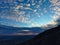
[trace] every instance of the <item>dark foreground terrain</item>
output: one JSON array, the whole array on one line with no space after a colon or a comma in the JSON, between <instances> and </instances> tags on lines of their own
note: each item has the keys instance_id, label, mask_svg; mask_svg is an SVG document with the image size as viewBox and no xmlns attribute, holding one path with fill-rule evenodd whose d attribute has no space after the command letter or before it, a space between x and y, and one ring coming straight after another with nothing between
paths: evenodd
<instances>
[{"instance_id":1,"label":"dark foreground terrain","mask_svg":"<svg viewBox=\"0 0 60 45\"><path fill-rule=\"evenodd\" d=\"M31 40L28 40L26 41L27 38L31 38L31 37L27 36L27 38L24 37L24 38L19 36L13 36L13 38L12 37L6 36L6 38L4 37L5 39L7 38L7 39L9 39L9 40L4 40L3 38L1 38L2 36L0 37L0 45L60 45L60 26L57 27L55 28L53 28L44 32L39 34L39 35L35 36L35 38L32 38ZM33 36L32 37L33 37ZM3 39L3 40L2 39ZM25 40L25 41L24 40ZM22 42L21 41L22 41ZM24 41L24 42L23 41Z\"/></svg>"},{"instance_id":2,"label":"dark foreground terrain","mask_svg":"<svg viewBox=\"0 0 60 45\"><path fill-rule=\"evenodd\" d=\"M60 26L59 26L55 28L53 28L44 32L40 34L34 38L23 43L18 45L60 45Z\"/></svg>"},{"instance_id":3,"label":"dark foreground terrain","mask_svg":"<svg viewBox=\"0 0 60 45\"><path fill-rule=\"evenodd\" d=\"M28 35L22 36L18 36L14 35L16 36L0 36L0 45L16 45L26 41L29 39L33 38L33 35L29 36Z\"/></svg>"}]
</instances>

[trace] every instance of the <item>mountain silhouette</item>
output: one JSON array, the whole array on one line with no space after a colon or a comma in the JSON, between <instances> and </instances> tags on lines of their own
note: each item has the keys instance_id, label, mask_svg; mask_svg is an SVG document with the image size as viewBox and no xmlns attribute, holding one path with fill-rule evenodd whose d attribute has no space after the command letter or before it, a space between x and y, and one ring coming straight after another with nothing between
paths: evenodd
<instances>
[{"instance_id":1,"label":"mountain silhouette","mask_svg":"<svg viewBox=\"0 0 60 45\"><path fill-rule=\"evenodd\" d=\"M16 33L26 33L33 32L31 33L35 32L38 32L39 31L39 33L42 29L39 27L15 27L3 25L0 24L0 45L15 45L23 42L34 37L36 35L19 35ZM23 30L31 30L27 32L25 31L21 31ZM15 34L17 35L14 35ZM37 30L38 30L38 31L37 31Z\"/></svg>"},{"instance_id":2,"label":"mountain silhouette","mask_svg":"<svg viewBox=\"0 0 60 45\"><path fill-rule=\"evenodd\" d=\"M17 44L20 45L60 45L60 26L53 28L46 31L38 35L34 38L25 42L21 44Z\"/></svg>"},{"instance_id":3,"label":"mountain silhouette","mask_svg":"<svg viewBox=\"0 0 60 45\"><path fill-rule=\"evenodd\" d=\"M38 33L37 32L41 33L39 32L43 31L43 29L39 27L15 27L3 25L0 25L0 29L1 33L0 34L7 34L14 33L18 33L22 32L20 33L24 32L23 33L25 32L21 30L30 30L27 32L31 31L30 32Z\"/></svg>"},{"instance_id":4,"label":"mountain silhouette","mask_svg":"<svg viewBox=\"0 0 60 45\"><path fill-rule=\"evenodd\" d=\"M30 38L30 36L27 36L27 38L26 37L24 38L24 36L22 37L21 36L12 36L14 38L10 39L11 38L11 36L6 36L4 38L6 37L8 39L9 38L9 40L2 40L0 39L0 45L60 45L60 26L47 30L42 33L41 33L39 35L35 36L35 38L32 38L31 40L26 40L27 38ZM24 29L25 30L26 29L35 31L40 30L41 31L42 29L40 27L11 27L11 26L0 25L0 30L6 31L5 33L3 32L4 34L7 33L7 31L6 30L11 31L11 32L8 32L8 33L14 32L14 31L17 32L17 30L23 30ZM20 37L23 38L23 40L22 39L20 39ZM21 43L21 41L25 41L25 42L23 42ZM0 36L1 37L1 36ZM24 39L25 39L25 40ZM25 40L26 40L26 41Z\"/></svg>"}]
</instances>

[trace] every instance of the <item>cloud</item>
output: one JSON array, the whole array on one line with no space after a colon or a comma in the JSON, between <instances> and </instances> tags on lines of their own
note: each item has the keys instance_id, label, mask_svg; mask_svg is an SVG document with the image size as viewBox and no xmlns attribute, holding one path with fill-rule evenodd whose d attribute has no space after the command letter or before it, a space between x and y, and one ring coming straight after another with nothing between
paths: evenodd
<instances>
[{"instance_id":1,"label":"cloud","mask_svg":"<svg viewBox=\"0 0 60 45\"><path fill-rule=\"evenodd\" d=\"M52 21L48 23L45 25L41 26L41 28L46 29L54 28L55 27L59 25L60 25L60 15L53 15L52 17Z\"/></svg>"},{"instance_id":2,"label":"cloud","mask_svg":"<svg viewBox=\"0 0 60 45\"><path fill-rule=\"evenodd\" d=\"M32 3L32 6L36 5L34 4L36 3Z\"/></svg>"},{"instance_id":3,"label":"cloud","mask_svg":"<svg viewBox=\"0 0 60 45\"><path fill-rule=\"evenodd\" d=\"M23 2L25 0L19 0L17 1Z\"/></svg>"},{"instance_id":4,"label":"cloud","mask_svg":"<svg viewBox=\"0 0 60 45\"><path fill-rule=\"evenodd\" d=\"M35 9L34 12L37 12L37 9Z\"/></svg>"},{"instance_id":5,"label":"cloud","mask_svg":"<svg viewBox=\"0 0 60 45\"><path fill-rule=\"evenodd\" d=\"M28 7L25 7L22 9L27 10L32 10L32 9Z\"/></svg>"},{"instance_id":6,"label":"cloud","mask_svg":"<svg viewBox=\"0 0 60 45\"><path fill-rule=\"evenodd\" d=\"M41 3L42 0L36 1L37 3L35 3L35 0L31 0L32 1L32 6L33 8L30 7L31 5L30 3L23 4L22 2L20 5L17 5L14 8L7 11L7 10L5 10L1 12L0 14L1 15L0 18L6 18L7 19L15 20L16 22L22 22L22 23L25 23L33 27L33 26L37 26L40 27L41 25L40 23L33 22L35 19L34 16L38 17L38 19L40 19L41 15L44 15L43 12L42 13L38 11L42 11L40 10L40 4L43 4ZM60 8L56 6L60 5L60 1L57 0L50 0L51 3L52 3L52 5L54 5L54 7L51 8L55 11L54 13L56 13L52 16L53 19L52 20L55 20L55 21L60 18ZM45 7L43 11L46 13L46 12L48 12ZM21 2L25 0L19 0ZM30 0L27 0L30 1ZM43 1L46 1L46 0ZM55 5L54 4L55 4ZM28 10L28 11L27 10ZM27 12L26 11L27 11ZM27 14L26 14L27 13ZM34 19L34 20L33 20ZM40 20L39 20L40 21ZM54 24L55 24L55 23Z\"/></svg>"},{"instance_id":7,"label":"cloud","mask_svg":"<svg viewBox=\"0 0 60 45\"><path fill-rule=\"evenodd\" d=\"M56 11L60 12L60 8L56 6L56 7L53 8L54 11Z\"/></svg>"},{"instance_id":8,"label":"cloud","mask_svg":"<svg viewBox=\"0 0 60 45\"><path fill-rule=\"evenodd\" d=\"M59 19L60 17L60 15L54 15L53 18L55 21Z\"/></svg>"},{"instance_id":9,"label":"cloud","mask_svg":"<svg viewBox=\"0 0 60 45\"><path fill-rule=\"evenodd\" d=\"M23 30L21 31L29 32L31 30Z\"/></svg>"},{"instance_id":10,"label":"cloud","mask_svg":"<svg viewBox=\"0 0 60 45\"><path fill-rule=\"evenodd\" d=\"M47 11L45 7L44 9L44 13L47 13Z\"/></svg>"},{"instance_id":11,"label":"cloud","mask_svg":"<svg viewBox=\"0 0 60 45\"><path fill-rule=\"evenodd\" d=\"M46 30L53 28L57 26L58 22L54 21L52 22L50 22L50 23L40 27L43 29Z\"/></svg>"},{"instance_id":12,"label":"cloud","mask_svg":"<svg viewBox=\"0 0 60 45\"><path fill-rule=\"evenodd\" d=\"M58 0L50 0L51 3L57 3Z\"/></svg>"},{"instance_id":13,"label":"cloud","mask_svg":"<svg viewBox=\"0 0 60 45\"><path fill-rule=\"evenodd\" d=\"M58 15L57 16L55 12L55 15L52 16L52 21L50 22L48 22L48 24L41 26L43 29L48 29L53 28L59 25L60 25L60 14L57 12Z\"/></svg>"},{"instance_id":14,"label":"cloud","mask_svg":"<svg viewBox=\"0 0 60 45\"><path fill-rule=\"evenodd\" d=\"M31 5L30 4L26 4L26 6L30 7Z\"/></svg>"},{"instance_id":15,"label":"cloud","mask_svg":"<svg viewBox=\"0 0 60 45\"><path fill-rule=\"evenodd\" d=\"M60 1L58 0L51 0L49 1L53 4L51 6L53 7L51 8L54 14L51 16L54 22L55 22L59 23L60 22L56 20L60 20L60 6L59 8L60 4Z\"/></svg>"},{"instance_id":16,"label":"cloud","mask_svg":"<svg viewBox=\"0 0 60 45\"><path fill-rule=\"evenodd\" d=\"M50 2L54 5L52 6L57 6L55 5L60 6L60 1L58 0L50 0Z\"/></svg>"},{"instance_id":17,"label":"cloud","mask_svg":"<svg viewBox=\"0 0 60 45\"><path fill-rule=\"evenodd\" d=\"M30 12L32 12L33 11L33 13L38 11L36 9L33 9L29 7L32 5L30 3L27 4L26 2L25 4L22 3L20 5L17 5L16 1L14 0L14 2L15 2L14 4L16 5L14 8L13 7L11 8L11 6L10 6L10 10L5 10L1 12L0 16L1 15L0 18L6 18L6 19L16 20L17 22L23 22L23 23L31 23L31 21L30 18L28 16L30 16L31 15ZM27 16L25 14L27 10L30 10L29 13ZM35 5L35 0L32 0L34 6ZM17 0L21 2L25 0ZM8 8L9 6L6 5ZM33 8L36 8L33 6ZM39 7L39 5L37 7ZM27 0L30 1L30 0ZM10 5L10 2L9 2ZM4 9L4 6L3 9ZM23 10L26 10L26 11ZM26 6L24 7L24 6ZM20 9L22 9L20 10ZM10 0L9 0L10 1ZM11 1L12 1L12 0ZM16 4L15 3L16 3ZM34 10L34 11L33 10ZM26 16L26 17L25 16Z\"/></svg>"},{"instance_id":18,"label":"cloud","mask_svg":"<svg viewBox=\"0 0 60 45\"><path fill-rule=\"evenodd\" d=\"M19 8L23 8L23 6L21 5L18 6L14 9L18 10Z\"/></svg>"},{"instance_id":19,"label":"cloud","mask_svg":"<svg viewBox=\"0 0 60 45\"><path fill-rule=\"evenodd\" d=\"M37 22L33 22L29 25L32 27L41 27L41 26L40 22L39 25Z\"/></svg>"}]
</instances>

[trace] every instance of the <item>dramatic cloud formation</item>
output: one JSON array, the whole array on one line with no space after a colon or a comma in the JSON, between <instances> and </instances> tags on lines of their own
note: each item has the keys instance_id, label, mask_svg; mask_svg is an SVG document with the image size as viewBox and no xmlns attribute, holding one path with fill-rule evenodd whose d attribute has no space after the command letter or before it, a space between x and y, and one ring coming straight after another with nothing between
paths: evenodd
<instances>
[{"instance_id":1,"label":"dramatic cloud formation","mask_svg":"<svg viewBox=\"0 0 60 45\"><path fill-rule=\"evenodd\" d=\"M48 29L54 28L55 27L59 25L60 25L60 0L0 0L0 26L1 24L15 27L39 27L39 30L11 30L13 31L9 30L4 30L6 31L0 30L0 35L2 34L5 35L3 34L7 35L23 35L21 36L28 35L36 35L42 32L47 30ZM41 28L41 29L40 30L40 28ZM40 31L40 32L39 33L39 31ZM6 34L6 32L7 32L7 33ZM9 33L10 34L8 34L8 33Z\"/></svg>"},{"instance_id":2,"label":"dramatic cloud formation","mask_svg":"<svg viewBox=\"0 0 60 45\"><path fill-rule=\"evenodd\" d=\"M15 24L13 23L13 24L11 24L12 26L18 26L19 27L19 25L22 27L21 25L23 25L24 26L25 25L26 27L40 27L44 25L46 25L50 23L51 26L53 24L53 25L57 25L58 22L56 21L59 20L60 17L60 7L59 6L60 6L60 1L59 0L49 0L47 1L47 0L44 0L42 1L42 0L27 0L26 2L25 0L9 0L7 1L7 0L5 0L3 1L3 0L0 0L0 9L1 11L0 11L0 18L7 19L7 20L12 20L18 22L16 23ZM54 22L51 24L52 21ZM48 2L47 4L46 2ZM7 3L8 2L8 3ZM8 22L7 23L8 23ZM10 24L10 23L9 23ZM18 24L17 24L18 23ZM20 23L20 24L19 23ZM6 24L7 25L7 24ZM28 25L28 26L27 26Z\"/></svg>"}]
</instances>

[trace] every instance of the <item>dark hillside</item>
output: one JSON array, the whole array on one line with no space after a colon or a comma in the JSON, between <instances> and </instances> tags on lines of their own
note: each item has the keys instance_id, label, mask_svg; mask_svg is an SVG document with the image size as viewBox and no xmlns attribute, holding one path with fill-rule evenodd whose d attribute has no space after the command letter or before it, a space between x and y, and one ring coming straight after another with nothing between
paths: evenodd
<instances>
[{"instance_id":1,"label":"dark hillside","mask_svg":"<svg viewBox=\"0 0 60 45\"><path fill-rule=\"evenodd\" d=\"M60 26L57 26L59 27L53 28L44 32L40 34L34 38L25 42L19 45L60 45Z\"/></svg>"}]
</instances>

